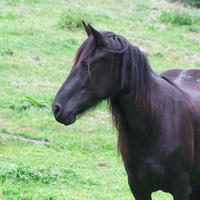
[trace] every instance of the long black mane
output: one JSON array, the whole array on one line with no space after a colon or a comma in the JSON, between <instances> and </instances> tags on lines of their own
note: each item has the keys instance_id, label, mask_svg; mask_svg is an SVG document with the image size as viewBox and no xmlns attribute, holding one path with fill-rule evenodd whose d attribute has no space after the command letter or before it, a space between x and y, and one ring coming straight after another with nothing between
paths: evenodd
<instances>
[{"instance_id":1,"label":"long black mane","mask_svg":"<svg viewBox=\"0 0 200 200\"><path fill-rule=\"evenodd\" d=\"M118 69L113 71L121 74L121 89L120 94L128 93L131 105L137 107L140 111L144 110L147 112L151 112L153 109L153 103L151 99L151 74L153 72L150 66L146 54L137 47L133 45L127 40L123 37L122 37L110 32L101 32L103 36L109 38L110 45L106 47L97 45L92 35L90 35L86 41L82 44L77 53L74 62L74 66L83 61L87 58L89 60L96 48L100 48L110 54L112 61L111 67L115 67ZM121 153L122 157L125 162L129 160L130 151L129 144L129 135L127 129L127 122L117 98L117 96L113 96L108 99L108 101L112 115L113 121L118 131L119 135L118 146ZM89 67L91 63L89 63L88 67L88 71L90 70Z\"/></svg>"}]
</instances>

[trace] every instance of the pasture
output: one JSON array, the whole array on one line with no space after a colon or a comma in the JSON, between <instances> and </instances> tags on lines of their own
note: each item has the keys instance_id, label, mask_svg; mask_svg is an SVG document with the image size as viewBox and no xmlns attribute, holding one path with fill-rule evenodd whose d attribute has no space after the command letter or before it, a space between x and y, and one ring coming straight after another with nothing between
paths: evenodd
<instances>
[{"instance_id":1,"label":"pasture","mask_svg":"<svg viewBox=\"0 0 200 200\"><path fill-rule=\"evenodd\" d=\"M181 4L174 4L164 1L145 0L141 2L126 0L103 1L79 0L74 1L68 0L1 0L0 5L0 83L1 87L0 104L0 132L35 140L48 142L44 145L13 138L7 138L2 133L0 138L0 199L13 200L17 199L30 200L38 199L45 200L76 200L80 199L85 200L101 199L118 200L133 199L127 183L127 179L123 164L117 150L117 134L112 125L105 101L93 111L87 113L74 124L66 127L56 122L51 111L51 104L58 89L69 73L76 50L87 37L82 26L82 20L90 23L99 30L109 30L125 37L136 45L145 49L149 57L151 65L157 73L173 68L200 69L200 42L199 38L200 30L200 10L189 7L185 7ZM172 200L171 196L162 192L158 192L153 195L153 200Z\"/></svg>"}]
</instances>

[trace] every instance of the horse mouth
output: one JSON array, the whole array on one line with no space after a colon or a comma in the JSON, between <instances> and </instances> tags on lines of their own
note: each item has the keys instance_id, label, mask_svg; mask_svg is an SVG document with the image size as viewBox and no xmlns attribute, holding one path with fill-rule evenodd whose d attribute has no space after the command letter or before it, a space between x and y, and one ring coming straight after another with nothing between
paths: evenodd
<instances>
[{"instance_id":1,"label":"horse mouth","mask_svg":"<svg viewBox=\"0 0 200 200\"><path fill-rule=\"evenodd\" d=\"M64 125L67 125L65 126L72 124L76 121L76 114L74 112L70 112L70 113L64 123Z\"/></svg>"}]
</instances>

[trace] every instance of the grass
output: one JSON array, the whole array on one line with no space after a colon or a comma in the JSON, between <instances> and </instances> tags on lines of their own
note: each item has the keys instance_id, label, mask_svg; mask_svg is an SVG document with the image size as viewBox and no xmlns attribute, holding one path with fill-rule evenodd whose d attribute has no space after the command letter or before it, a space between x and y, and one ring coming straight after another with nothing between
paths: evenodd
<instances>
[{"instance_id":1,"label":"grass","mask_svg":"<svg viewBox=\"0 0 200 200\"><path fill-rule=\"evenodd\" d=\"M5 140L0 136L0 199L11 200L46 200L59 200L63 199L70 200L76 199L89 200L115 199L120 200L133 199L128 187L126 174L121 159L117 155L117 135L111 124L106 104L101 104L95 111L87 113L74 124L68 127L62 126L55 121L51 111L51 104L57 91L67 76L71 67L73 58L77 49L85 39L86 35L81 25L82 20L90 23L99 30L109 30L124 36L136 45L146 49L152 66L157 73L174 68L182 68L187 69L200 68L199 29L199 10L180 6L163 1L146 0L142 1L119 0L109 1L105 4L103 0L94 1L88 0L83 1L59 0L0 0L0 83L1 87L0 104L0 132L5 132L38 140L49 140L50 144L42 146L23 141L12 139ZM181 8L183 15L193 19L191 24L178 25L171 22ZM153 196L153 200L172 200L171 195L156 191ZM160 17L164 14L171 19L162 21Z\"/></svg>"},{"instance_id":2,"label":"grass","mask_svg":"<svg viewBox=\"0 0 200 200\"><path fill-rule=\"evenodd\" d=\"M198 15L193 15L187 11L183 10L172 10L168 11L163 11L159 18L160 22L167 23L169 23L176 26L185 26L189 31L194 32L200 32L200 16Z\"/></svg>"},{"instance_id":3,"label":"grass","mask_svg":"<svg viewBox=\"0 0 200 200\"><path fill-rule=\"evenodd\" d=\"M181 0L181 2L182 2L186 5L190 5L195 7L200 8L200 4L199 0ZM178 1L176 0L170 0L173 2Z\"/></svg>"},{"instance_id":4,"label":"grass","mask_svg":"<svg viewBox=\"0 0 200 200\"><path fill-rule=\"evenodd\" d=\"M182 25L190 25L195 24L199 22L200 24L200 17L196 17L189 15L185 12L181 11L174 11L166 12L164 11L160 17L160 21L163 22L169 23L181 26Z\"/></svg>"}]
</instances>

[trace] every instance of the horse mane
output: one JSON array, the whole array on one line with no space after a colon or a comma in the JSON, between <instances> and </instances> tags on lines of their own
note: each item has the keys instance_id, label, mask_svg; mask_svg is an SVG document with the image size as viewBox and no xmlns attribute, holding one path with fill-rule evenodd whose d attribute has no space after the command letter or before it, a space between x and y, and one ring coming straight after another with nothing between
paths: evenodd
<instances>
[{"instance_id":1,"label":"horse mane","mask_svg":"<svg viewBox=\"0 0 200 200\"><path fill-rule=\"evenodd\" d=\"M121 79L121 95L128 92L128 99L127 103L129 103L131 107L134 107L140 111L145 111L145 113L152 113L154 109L153 103L151 97L151 73L154 73L150 66L147 58L145 54L137 47L131 44L125 53L124 52L122 66L119 66L122 68ZM131 159L132 152L130 147L131 135L128 125L128 123L122 109L117 96L112 96L108 101L112 115L112 118L118 132L118 149L122 156L123 161L126 163Z\"/></svg>"},{"instance_id":2,"label":"horse mane","mask_svg":"<svg viewBox=\"0 0 200 200\"><path fill-rule=\"evenodd\" d=\"M152 112L153 108L153 103L151 97L151 74L153 71L150 66L148 60L147 56L138 47L133 45L127 40L123 37L110 32L101 32L105 37L109 37L110 41L110 48L103 47L99 47L103 50L108 52L112 58L112 62L111 67L115 67L118 69L112 71L117 71L117 73L121 74L121 87L120 92L118 95L110 97L108 100L109 107L112 114L112 118L118 132L118 149L122 156L122 158L126 163L130 158L131 154L130 149L130 135L127 121L120 104L118 100L119 95L124 95L122 94L127 93L129 98L128 99L130 104L140 111ZM92 36L89 36L87 40L82 44L77 53L74 62L74 66L79 63L85 60L83 59L89 58L90 61L90 57L93 51L98 47L94 40ZM88 69L89 70L90 63L89 62Z\"/></svg>"}]
</instances>

